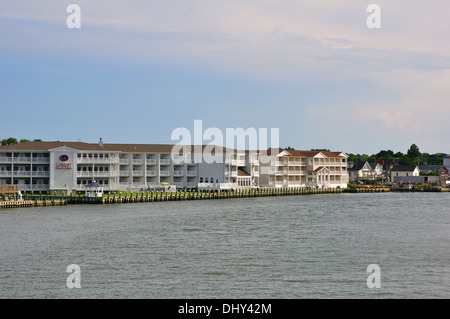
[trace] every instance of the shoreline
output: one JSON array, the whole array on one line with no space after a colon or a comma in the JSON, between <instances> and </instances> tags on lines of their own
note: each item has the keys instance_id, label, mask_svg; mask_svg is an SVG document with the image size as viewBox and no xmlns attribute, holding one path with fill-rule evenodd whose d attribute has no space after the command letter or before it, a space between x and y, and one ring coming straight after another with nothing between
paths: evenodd
<instances>
[{"instance_id":1,"label":"shoreline","mask_svg":"<svg viewBox=\"0 0 450 319\"><path fill-rule=\"evenodd\" d=\"M408 189L404 189L400 188L394 189L387 187L375 187L371 188L347 188L343 189L335 188L326 189L304 188L278 188L256 189L232 191L221 192L211 191L180 191L172 193L150 192L140 192L121 195L123 194L107 194L100 198L82 196L78 195L72 196L38 195L31 196L25 195L26 199L5 201L0 201L0 209L29 207L50 206L56 206L78 204L89 204L93 205L104 204L118 204L127 203L150 202L180 201L187 200L207 200L218 199L241 198L264 197L293 196L309 195L332 194L357 193L374 193L397 192L450 192L450 188Z\"/></svg>"}]
</instances>

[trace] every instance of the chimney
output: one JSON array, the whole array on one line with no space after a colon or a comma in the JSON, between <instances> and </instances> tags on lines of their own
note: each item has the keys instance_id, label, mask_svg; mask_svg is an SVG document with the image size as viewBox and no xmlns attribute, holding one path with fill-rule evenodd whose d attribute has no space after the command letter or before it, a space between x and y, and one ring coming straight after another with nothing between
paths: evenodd
<instances>
[{"instance_id":1,"label":"chimney","mask_svg":"<svg viewBox=\"0 0 450 319\"><path fill-rule=\"evenodd\" d=\"M103 144L102 137L100 137L99 144L100 147L103 147Z\"/></svg>"}]
</instances>

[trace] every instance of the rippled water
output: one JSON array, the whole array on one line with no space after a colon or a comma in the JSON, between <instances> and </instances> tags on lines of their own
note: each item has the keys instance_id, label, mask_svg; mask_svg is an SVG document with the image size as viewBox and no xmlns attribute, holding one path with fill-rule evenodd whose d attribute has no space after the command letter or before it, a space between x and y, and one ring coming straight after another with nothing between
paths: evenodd
<instances>
[{"instance_id":1,"label":"rippled water","mask_svg":"<svg viewBox=\"0 0 450 319\"><path fill-rule=\"evenodd\" d=\"M77 205L58 207L29 208L0 211L0 298L289 298L450 298L450 193L383 193L378 194L347 194L151 203L122 204L97 206ZM72 263L81 267L81 289L70 289L66 287L67 267ZM381 269L381 289L368 289L366 282L368 275L366 269L369 264L377 264Z\"/></svg>"}]
</instances>

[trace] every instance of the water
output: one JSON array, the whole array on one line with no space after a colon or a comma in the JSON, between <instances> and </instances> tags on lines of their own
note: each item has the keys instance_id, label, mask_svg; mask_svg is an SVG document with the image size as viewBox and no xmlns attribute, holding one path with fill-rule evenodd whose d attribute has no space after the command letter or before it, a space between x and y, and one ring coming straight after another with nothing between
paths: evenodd
<instances>
[{"instance_id":1,"label":"water","mask_svg":"<svg viewBox=\"0 0 450 319\"><path fill-rule=\"evenodd\" d=\"M303 196L106 205L101 206L81 205L0 210L0 298L287 298L450 298L450 193L371 193ZM81 289L70 289L66 287L67 267L71 264L78 264L81 270ZM381 289L368 289L366 282L369 275L366 271L368 264L377 264L381 269Z\"/></svg>"}]
</instances>

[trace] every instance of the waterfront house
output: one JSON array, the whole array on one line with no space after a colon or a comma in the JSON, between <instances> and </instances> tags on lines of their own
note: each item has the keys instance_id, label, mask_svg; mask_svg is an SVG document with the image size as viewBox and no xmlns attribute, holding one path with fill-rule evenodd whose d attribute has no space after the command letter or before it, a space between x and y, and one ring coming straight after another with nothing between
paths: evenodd
<instances>
[{"instance_id":1,"label":"waterfront house","mask_svg":"<svg viewBox=\"0 0 450 319\"><path fill-rule=\"evenodd\" d=\"M348 168L349 177L350 181L356 181L360 179L372 178L373 176L373 170L369 163L364 161L362 162L358 162L354 163L352 167Z\"/></svg>"},{"instance_id":2,"label":"waterfront house","mask_svg":"<svg viewBox=\"0 0 450 319\"><path fill-rule=\"evenodd\" d=\"M448 156L444 156L443 162L443 166L450 172L450 155L446 155Z\"/></svg>"},{"instance_id":3,"label":"waterfront house","mask_svg":"<svg viewBox=\"0 0 450 319\"><path fill-rule=\"evenodd\" d=\"M440 176L444 176L448 175L448 169L442 165L422 165L420 166L419 167L420 173L425 173L425 174L429 173L434 172L438 173Z\"/></svg>"},{"instance_id":4,"label":"waterfront house","mask_svg":"<svg viewBox=\"0 0 450 319\"><path fill-rule=\"evenodd\" d=\"M419 176L420 175L420 171L418 166L416 165L395 165L391 170L391 182L394 183L400 182L407 177Z\"/></svg>"}]
</instances>

